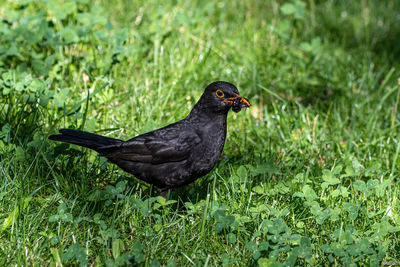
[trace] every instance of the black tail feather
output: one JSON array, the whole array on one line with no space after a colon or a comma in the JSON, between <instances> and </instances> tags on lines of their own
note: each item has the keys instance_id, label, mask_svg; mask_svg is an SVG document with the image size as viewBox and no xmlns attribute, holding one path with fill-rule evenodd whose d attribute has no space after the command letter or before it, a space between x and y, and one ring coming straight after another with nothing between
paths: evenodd
<instances>
[{"instance_id":1,"label":"black tail feather","mask_svg":"<svg viewBox=\"0 0 400 267\"><path fill-rule=\"evenodd\" d=\"M115 139L99 135L78 130L68 129L62 129L58 131L62 134L53 135L49 136L49 139L52 140L64 142L73 144L89 148L94 150L98 150L100 148L104 146L108 146L117 144L124 141L117 139Z\"/></svg>"}]
</instances>

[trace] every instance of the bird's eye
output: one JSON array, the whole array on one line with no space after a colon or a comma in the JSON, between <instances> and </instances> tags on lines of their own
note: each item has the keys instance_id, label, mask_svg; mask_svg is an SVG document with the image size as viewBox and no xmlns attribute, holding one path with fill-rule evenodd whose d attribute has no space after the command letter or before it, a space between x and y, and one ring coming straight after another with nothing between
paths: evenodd
<instances>
[{"instance_id":1,"label":"bird's eye","mask_svg":"<svg viewBox=\"0 0 400 267\"><path fill-rule=\"evenodd\" d=\"M220 98L224 97L224 93L220 90L217 90L216 93L216 95Z\"/></svg>"}]
</instances>

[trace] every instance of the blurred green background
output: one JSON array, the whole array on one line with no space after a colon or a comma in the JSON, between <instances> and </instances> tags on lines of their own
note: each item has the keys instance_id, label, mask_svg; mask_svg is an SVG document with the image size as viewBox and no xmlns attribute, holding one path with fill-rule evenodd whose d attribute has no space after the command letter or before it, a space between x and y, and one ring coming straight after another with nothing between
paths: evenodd
<instances>
[{"instance_id":1,"label":"blurred green background","mask_svg":"<svg viewBox=\"0 0 400 267\"><path fill-rule=\"evenodd\" d=\"M0 2L0 265L103 266L121 266L132 264L148 266L204 266L393 265L400 263L399 211L400 91L400 6L398 1L361 0L223 1L168 1L10 0ZM157 190L135 179L86 149L48 141L47 137L61 128L81 129L117 138L126 139L173 122L186 116L207 85L217 79L234 83L253 105L248 111L229 115L227 140L221 160L210 174L173 194L170 201L157 197Z\"/></svg>"}]
</instances>

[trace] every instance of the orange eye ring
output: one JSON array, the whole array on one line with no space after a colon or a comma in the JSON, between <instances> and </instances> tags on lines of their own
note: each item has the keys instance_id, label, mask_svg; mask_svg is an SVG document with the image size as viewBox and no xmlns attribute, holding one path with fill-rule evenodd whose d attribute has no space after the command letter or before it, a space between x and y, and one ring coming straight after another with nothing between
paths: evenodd
<instances>
[{"instance_id":1,"label":"orange eye ring","mask_svg":"<svg viewBox=\"0 0 400 267\"><path fill-rule=\"evenodd\" d=\"M216 93L217 97L221 98L224 97L224 93L220 90L217 90Z\"/></svg>"}]
</instances>

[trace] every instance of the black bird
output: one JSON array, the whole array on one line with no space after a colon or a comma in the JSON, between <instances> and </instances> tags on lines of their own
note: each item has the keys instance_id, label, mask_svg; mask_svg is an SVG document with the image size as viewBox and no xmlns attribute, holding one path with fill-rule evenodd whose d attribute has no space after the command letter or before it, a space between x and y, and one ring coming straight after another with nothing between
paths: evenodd
<instances>
[{"instance_id":1,"label":"black bird","mask_svg":"<svg viewBox=\"0 0 400 267\"><path fill-rule=\"evenodd\" d=\"M120 140L78 130L68 129L61 129L59 135L51 135L49 139L73 144L93 149L113 163L117 165L125 171L144 181L161 189L161 195L167 197L169 191L188 184L210 172L220 157L225 143L227 127L227 114L231 107L234 112L238 112L243 108L251 107L249 101L245 98L240 96L237 88L232 83L217 81L208 85L199 100L186 118L162 128L137 136L127 141Z\"/></svg>"}]
</instances>

